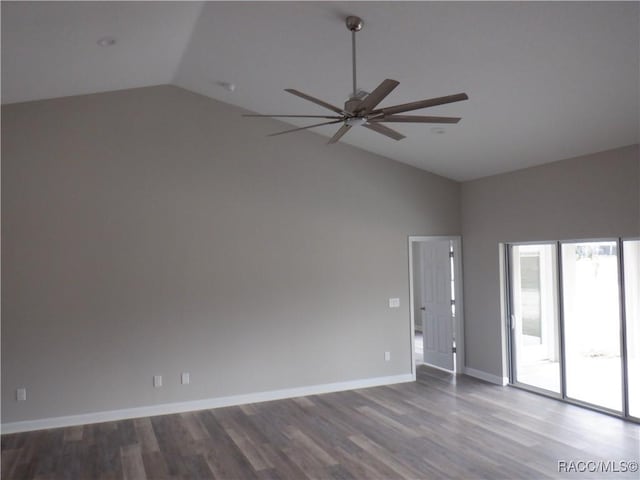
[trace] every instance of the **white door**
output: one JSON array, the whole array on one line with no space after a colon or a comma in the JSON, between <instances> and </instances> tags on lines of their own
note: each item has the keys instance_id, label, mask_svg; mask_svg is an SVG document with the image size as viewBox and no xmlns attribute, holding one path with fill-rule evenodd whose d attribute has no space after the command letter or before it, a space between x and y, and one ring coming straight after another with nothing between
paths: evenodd
<instances>
[{"instance_id":1,"label":"white door","mask_svg":"<svg viewBox=\"0 0 640 480\"><path fill-rule=\"evenodd\" d=\"M421 311L423 330L424 354L424 363L448 370L454 370L453 343L453 329L451 279L450 240L425 241L420 243L422 262L422 307Z\"/></svg>"}]
</instances>

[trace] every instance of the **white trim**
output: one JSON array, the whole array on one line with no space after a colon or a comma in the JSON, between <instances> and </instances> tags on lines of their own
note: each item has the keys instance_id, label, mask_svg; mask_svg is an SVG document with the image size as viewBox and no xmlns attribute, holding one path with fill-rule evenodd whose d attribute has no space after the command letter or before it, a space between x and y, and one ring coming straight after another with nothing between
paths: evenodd
<instances>
[{"instance_id":1,"label":"white trim","mask_svg":"<svg viewBox=\"0 0 640 480\"><path fill-rule=\"evenodd\" d=\"M413 256L413 239L417 237L408 236L408 256L409 278L409 304L410 320L409 343L411 364L410 366L413 379L416 380L416 376L415 341L415 324L414 303Z\"/></svg>"},{"instance_id":2,"label":"white trim","mask_svg":"<svg viewBox=\"0 0 640 480\"><path fill-rule=\"evenodd\" d=\"M464 374L465 362L465 348L464 319L464 301L463 274L462 241L461 237L453 237L454 265L454 277L455 299L456 329L455 335L456 347L456 366L456 373Z\"/></svg>"},{"instance_id":3,"label":"white trim","mask_svg":"<svg viewBox=\"0 0 640 480\"><path fill-rule=\"evenodd\" d=\"M503 386L507 385L509 381L508 377L501 377L496 375L490 374L486 372L467 367L464 367L464 374L487 382Z\"/></svg>"},{"instance_id":4,"label":"white trim","mask_svg":"<svg viewBox=\"0 0 640 480\"><path fill-rule=\"evenodd\" d=\"M414 376L410 374L401 374L392 376L378 377L349 381L292 388L190 401L155 405L58 417L3 423L0 430L3 434L64 427L112 421L209 409L297 397L395 384L414 381Z\"/></svg>"}]
</instances>

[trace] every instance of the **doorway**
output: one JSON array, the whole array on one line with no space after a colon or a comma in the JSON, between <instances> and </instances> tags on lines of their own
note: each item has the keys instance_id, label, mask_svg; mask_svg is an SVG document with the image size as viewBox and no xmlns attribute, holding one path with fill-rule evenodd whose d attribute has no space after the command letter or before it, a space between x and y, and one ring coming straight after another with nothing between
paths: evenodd
<instances>
[{"instance_id":1,"label":"doorway","mask_svg":"<svg viewBox=\"0 0 640 480\"><path fill-rule=\"evenodd\" d=\"M512 243L506 245L507 321L509 327L510 377L511 384L571 402L637 420L640 407L640 387L637 378L640 342L638 335L640 320L638 302L640 263L640 242L635 239L604 239L535 243Z\"/></svg>"},{"instance_id":2,"label":"doorway","mask_svg":"<svg viewBox=\"0 0 640 480\"><path fill-rule=\"evenodd\" d=\"M463 319L461 251L461 237L425 237L411 236L409 240L410 293L412 372L415 376L416 366L422 364L455 373L461 373L464 365Z\"/></svg>"}]
</instances>

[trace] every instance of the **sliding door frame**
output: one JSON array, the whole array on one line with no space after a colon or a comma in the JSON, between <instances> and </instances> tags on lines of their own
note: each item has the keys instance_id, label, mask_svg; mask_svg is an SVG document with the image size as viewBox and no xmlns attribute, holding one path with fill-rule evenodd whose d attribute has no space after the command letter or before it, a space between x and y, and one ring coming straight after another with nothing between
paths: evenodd
<instances>
[{"instance_id":1,"label":"sliding door frame","mask_svg":"<svg viewBox=\"0 0 640 480\"><path fill-rule=\"evenodd\" d=\"M619 259L619 264L620 305L621 325L621 355L624 355L622 367L623 371L623 392L624 418L628 419L640 424L640 418L630 414L630 396L629 392L628 351L628 334L627 327L628 323L626 307L626 288L624 270L624 241L640 241L640 237L618 237Z\"/></svg>"},{"instance_id":2,"label":"sliding door frame","mask_svg":"<svg viewBox=\"0 0 640 480\"><path fill-rule=\"evenodd\" d=\"M604 238L570 239L550 241L503 242L503 283L505 290L504 295L507 332L508 341L506 343L509 374L509 386L521 389L552 398L570 404L579 406L634 422L640 423L640 418L633 416L629 414L629 399L627 335L626 302L626 296L624 272L624 242L630 240L638 240L638 237L610 237ZM618 289L620 337L620 353L622 384L622 400L621 411L614 410L587 402L575 399L567 396L565 329L562 244L587 243L589 242L616 242L617 251ZM513 301L513 281L512 277L513 267L513 247L527 245L554 245L556 250L556 280L557 297L558 333L560 373L560 393L555 392L517 381L515 335L515 325Z\"/></svg>"},{"instance_id":3,"label":"sliding door frame","mask_svg":"<svg viewBox=\"0 0 640 480\"><path fill-rule=\"evenodd\" d=\"M506 306L507 318L507 329L509 337L507 344L508 348L509 378L509 384L527 390L554 398L561 399L563 385L561 369L561 380L560 378L561 393L517 381L517 371L516 358L517 350L515 338L516 332L515 326L513 290L513 254L513 247L532 245L546 245L553 246L557 249L557 241L533 241L531 242L511 242L505 244L505 257L504 261L505 269L505 283L507 291L505 296L507 304ZM563 365L563 345L560 337L558 338L559 348L559 354L561 359L560 364ZM562 322L559 305L555 305L558 317L558 323ZM556 268L555 277L555 282L559 285L560 279ZM558 257L556 251L556 263Z\"/></svg>"},{"instance_id":4,"label":"sliding door frame","mask_svg":"<svg viewBox=\"0 0 640 480\"><path fill-rule=\"evenodd\" d=\"M619 294L620 330L620 340L622 387L622 411L625 416L629 417L629 393L628 372L627 337L626 300L626 294L624 272L624 257L623 238L617 238L618 258L618 274Z\"/></svg>"}]
</instances>

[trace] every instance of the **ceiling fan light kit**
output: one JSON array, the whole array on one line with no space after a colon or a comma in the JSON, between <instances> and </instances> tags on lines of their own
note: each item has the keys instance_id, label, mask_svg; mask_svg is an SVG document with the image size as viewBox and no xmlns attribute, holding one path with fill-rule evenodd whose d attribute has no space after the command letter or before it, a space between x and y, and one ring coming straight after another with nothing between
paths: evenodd
<instances>
[{"instance_id":1,"label":"ceiling fan light kit","mask_svg":"<svg viewBox=\"0 0 640 480\"><path fill-rule=\"evenodd\" d=\"M343 109L294 89L285 89L285 91L311 102L333 112L333 115L260 115L248 114L242 116L249 117L292 118L309 118L324 119L325 121L307 126L295 128L271 134L268 136L276 136L326 125L342 123L339 129L327 143L332 144L338 142L352 127L361 126L395 140L402 140L405 136L382 123L390 123L456 124L462 118L454 117L402 115L398 114L435 106L456 102L468 99L467 93L463 93L417 101L383 108L376 108L399 84L397 80L386 79L371 92L367 93L357 88L356 66L356 33L364 28L362 19L356 16L347 16L346 21L347 30L351 31L352 43L352 92Z\"/></svg>"}]
</instances>

